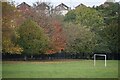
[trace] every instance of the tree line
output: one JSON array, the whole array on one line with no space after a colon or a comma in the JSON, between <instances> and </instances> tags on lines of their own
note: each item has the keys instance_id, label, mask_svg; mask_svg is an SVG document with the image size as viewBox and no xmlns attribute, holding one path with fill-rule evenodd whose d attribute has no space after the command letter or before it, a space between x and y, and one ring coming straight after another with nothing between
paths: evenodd
<instances>
[{"instance_id":1,"label":"tree line","mask_svg":"<svg viewBox=\"0 0 120 80\"><path fill-rule=\"evenodd\" d=\"M119 49L119 39L120 37L118 32L120 32L118 28L119 28L120 15L119 12L120 6L118 3L114 3L108 2L110 3L103 3L110 5L106 7L102 5L95 7L88 7L84 5L78 7L72 10L71 10L64 16L57 14L54 13L49 16L44 13L40 10L38 8L37 12L33 9L27 12L19 12L18 10L12 2L2 2L2 49L2 53L3 55L10 54L17 54L24 55L25 59L27 56L31 56L42 54L49 54L47 55L53 54L60 53L64 52L69 54L72 53L76 54L89 53L88 55L89 57L89 54L100 53L105 53L109 54L110 53L114 55L115 54L120 52Z\"/></svg>"}]
</instances>

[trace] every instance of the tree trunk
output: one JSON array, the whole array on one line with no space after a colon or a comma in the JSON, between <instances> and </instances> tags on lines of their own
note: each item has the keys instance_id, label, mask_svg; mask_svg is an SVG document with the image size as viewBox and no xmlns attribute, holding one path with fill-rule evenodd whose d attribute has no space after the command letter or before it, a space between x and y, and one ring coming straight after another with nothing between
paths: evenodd
<instances>
[{"instance_id":1,"label":"tree trunk","mask_svg":"<svg viewBox=\"0 0 120 80\"><path fill-rule=\"evenodd\" d=\"M33 59L33 55L31 55L31 59Z\"/></svg>"},{"instance_id":2,"label":"tree trunk","mask_svg":"<svg viewBox=\"0 0 120 80\"><path fill-rule=\"evenodd\" d=\"M24 57L24 61L26 61L27 60L27 56L25 55Z\"/></svg>"}]
</instances>

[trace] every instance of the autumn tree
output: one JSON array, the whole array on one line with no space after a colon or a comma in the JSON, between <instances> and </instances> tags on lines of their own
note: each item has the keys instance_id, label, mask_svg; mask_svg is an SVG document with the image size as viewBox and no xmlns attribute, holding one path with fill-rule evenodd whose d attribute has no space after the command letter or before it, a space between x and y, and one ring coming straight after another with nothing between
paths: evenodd
<instances>
[{"instance_id":1,"label":"autumn tree","mask_svg":"<svg viewBox=\"0 0 120 80\"><path fill-rule=\"evenodd\" d=\"M55 47L53 49L57 52L61 51L62 48L63 50L66 46L66 36L64 34L63 29L62 25L63 26L59 20L55 19L53 19L52 22L53 28L54 26L53 32L51 38L52 43L54 43L51 45Z\"/></svg>"},{"instance_id":2,"label":"autumn tree","mask_svg":"<svg viewBox=\"0 0 120 80\"><path fill-rule=\"evenodd\" d=\"M27 20L20 26L19 25L18 32L19 36L18 43L22 48L23 46L23 53L25 56L28 55L40 54L44 54L48 48L49 39L46 34L45 34L43 29L37 25L37 23L29 19Z\"/></svg>"},{"instance_id":3,"label":"autumn tree","mask_svg":"<svg viewBox=\"0 0 120 80\"><path fill-rule=\"evenodd\" d=\"M37 22L38 25L43 28L43 29L45 33L46 34L47 34L50 40L49 48L48 53L51 52L55 53L59 51L60 51L60 49L64 48L65 44L64 46L65 41L65 37L63 33L62 32L62 26L61 21L58 21L60 20L55 17L59 17L54 15L53 15L51 11L52 7L50 4L51 3L44 3L46 2L40 3L42 2L38 2L34 3L32 15L31 13L31 17L30 15L25 15L30 17L28 18L30 18L34 21Z\"/></svg>"},{"instance_id":4,"label":"autumn tree","mask_svg":"<svg viewBox=\"0 0 120 80\"><path fill-rule=\"evenodd\" d=\"M15 5L8 2L2 2L2 42L3 50L2 48L3 52L4 53L8 53L15 54L13 53L21 54L22 50L22 48L17 44L16 43L16 39L19 37L16 36L15 27L16 26L15 23L15 18L17 15Z\"/></svg>"}]
</instances>

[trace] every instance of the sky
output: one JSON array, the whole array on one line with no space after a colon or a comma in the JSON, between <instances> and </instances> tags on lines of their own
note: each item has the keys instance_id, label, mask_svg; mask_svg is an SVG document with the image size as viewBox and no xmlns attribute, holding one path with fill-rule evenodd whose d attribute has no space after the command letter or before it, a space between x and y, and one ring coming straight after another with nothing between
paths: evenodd
<instances>
[{"instance_id":1,"label":"sky","mask_svg":"<svg viewBox=\"0 0 120 80\"><path fill-rule=\"evenodd\" d=\"M90 7L94 6L98 6L104 3L106 0L13 0L11 1L15 1L16 5L21 4L19 3L25 2L30 5L32 6L32 4L38 1L43 2L49 2L52 4L50 5L56 6L60 4L60 3L64 3L65 4L69 7L73 8L82 3L83 4L87 6L91 6ZM119 2L120 0L115 0L115 2Z\"/></svg>"}]
</instances>

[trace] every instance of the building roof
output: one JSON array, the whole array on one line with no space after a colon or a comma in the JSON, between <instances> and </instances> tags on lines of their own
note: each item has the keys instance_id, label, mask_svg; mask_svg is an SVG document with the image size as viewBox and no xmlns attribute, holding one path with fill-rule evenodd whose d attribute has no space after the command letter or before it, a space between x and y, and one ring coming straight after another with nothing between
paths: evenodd
<instances>
[{"instance_id":1,"label":"building roof","mask_svg":"<svg viewBox=\"0 0 120 80\"><path fill-rule=\"evenodd\" d=\"M25 6L31 7L31 6L24 2L20 4L16 7L19 8L21 6L27 5Z\"/></svg>"},{"instance_id":2,"label":"building roof","mask_svg":"<svg viewBox=\"0 0 120 80\"><path fill-rule=\"evenodd\" d=\"M80 4L74 8L76 8L81 6L85 6L85 5L81 3L82 4Z\"/></svg>"},{"instance_id":3,"label":"building roof","mask_svg":"<svg viewBox=\"0 0 120 80\"><path fill-rule=\"evenodd\" d=\"M55 7L55 10L59 10L64 9L65 10L69 10L69 7L63 3L62 3Z\"/></svg>"},{"instance_id":4,"label":"building roof","mask_svg":"<svg viewBox=\"0 0 120 80\"><path fill-rule=\"evenodd\" d=\"M57 6L64 6L68 8L70 8L68 6L63 3L62 3Z\"/></svg>"}]
</instances>

